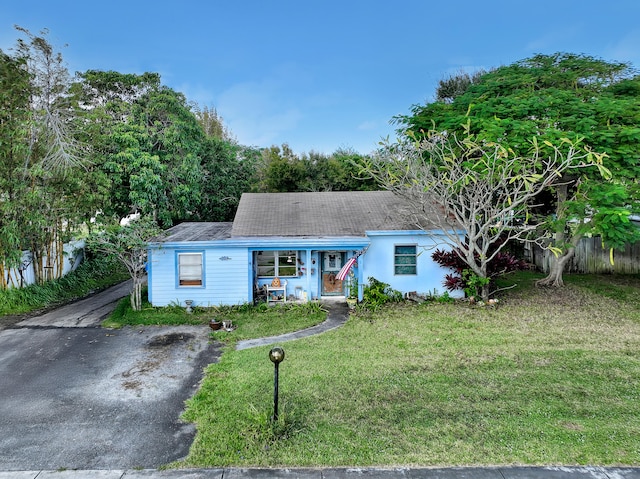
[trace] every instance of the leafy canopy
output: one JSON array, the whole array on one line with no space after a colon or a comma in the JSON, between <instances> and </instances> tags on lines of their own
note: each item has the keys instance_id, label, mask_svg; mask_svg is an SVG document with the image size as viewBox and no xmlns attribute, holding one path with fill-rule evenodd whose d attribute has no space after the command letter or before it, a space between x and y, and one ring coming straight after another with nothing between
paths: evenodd
<instances>
[{"instance_id":1,"label":"leafy canopy","mask_svg":"<svg viewBox=\"0 0 640 479\"><path fill-rule=\"evenodd\" d=\"M612 175L602 175L603 169L586 169L563 176L550 190L552 201L535 211L549 215L538 220L547 227L538 231L538 238L551 237L549 245L559 256L559 271L552 271L554 284L561 284L561 273L564 262L570 258L579 239L585 235L600 235L608 248L617 248L639 239L638 231L628 219L639 211L638 180L640 176L640 76L626 63L610 62L584 55L558 53L553 55L539 55L490 71L469 84L466 91L449 102L441 101L413 107L411 115L395 118L403 135L423 137L430 131L461 134L466 128L481 141L497 142L523 156L530 150L532 138L536 138L538 145L556 145L564 139L581 143L592 151L604 154L602 166Z\"/></svg>"}]
</instances>

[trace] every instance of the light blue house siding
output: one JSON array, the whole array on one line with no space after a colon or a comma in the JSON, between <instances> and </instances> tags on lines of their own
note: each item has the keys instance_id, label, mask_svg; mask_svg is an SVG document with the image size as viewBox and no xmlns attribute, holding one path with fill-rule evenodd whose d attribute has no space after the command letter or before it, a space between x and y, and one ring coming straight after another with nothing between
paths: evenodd
<instances>
[{"instance_id":1,"label":"light blue house siding","mask_svg":"<svg viewBox=\"0 0 640 479\"><path fill-rule=\"evenodd\" d=\"M268 251L289 250L295 252L300 262L301 275L290 277L280 277L280 281L287 281L287 296L293 295L297 300L299 295L301 300L305 295L308 300L319 299L322 295L321 291L322 273L321 258L323 253L334 252L349 257L356 251L361 250L368 244L369 240L364 237L304 238L289 238L278 237L274 238L260 238L252 239L249 254L251 261L255 260L255 255L260 251ZM258 287L271 283L274 277L259 277L252 264L250 271Z\"/></svg>"},{"instance_id":2,"label":"light blue house siding","mask_svg":"<svg viewBox=\"0 0 640 479\"><path fill-rule=\"evenodd\" d=\"M299 262L298 275L279 277L282 282L287 282L286 288L288 299L311 300L322 298L322 273L321 266L322 254L341 254L345 261L359 251L366 249L344 284L343 293L348 296L350 283L357 279L358 289L358 298L362 299L363 287L371 277L389 284L393 288L403 293L413 292L442 294L444 290L442 282L447 271L431 260L431 253L438 247L445 249L439 243L437 233L418 231L368 231L363 238L273 238L233 239L214 241L165 243L151 246L149 250L149 300L154 306L185 305L185 301L191 300L194 306L206 307L249 303L253 301L255 289L271 283L274 278L258 276L256 262L257 253L283 250L292 251ZM179 280L178 259L181 254L202 255L202 282L198 285L181 285ZM415 252L415 272L397 271L396 247ZM453 295L463 295L458 292Z\"/></svg>"},{"instance_id":3,"label":"light blue house siding","mask_svg":"<svg viewBox=\"0 0 640 479\"><path fill-rule=\"evenodd\" d=\"M185 300L192 300L194 306L212 307L211 306L244 304L251 301L249 284L250 270L250 257L246 246L228 246L211 242L188 242L175 244L164 244L160 247L149 248L148 265L148 288L149 300L154 306L185 305ZM179 285L178 256L183 253L202 253L202 285Z\"/></svg>"},{"instance_id":4,"label":"light blue house siding","mask_svg":"<svg viewBox=\"0 0 640 479\"><path fill-rule=\"evenodd\" d=\"M406 201L385 190L360 192L246 193L242 196L233 222L186 222L173 226L149 244L149 299L154 306L183 305L189 300L197 306L239 305L263 298L274 303L286 300L312 300L353 294L357 283L357 297L363 299L363 288L370 278L374 278L403 293L444 293L443 281L447 271L432 261L431 254L438 246L443 247L442 236L433 228L418 231ZM339 280L341 267L354 255L364 251L344 282ZM286 282L286 289L271 289L276 276L281 284ZM439 224L436 218L424 218L426 226Z\"/></svg>"},{"instance_id":5,"label":"light blue house siding","mask_svg":"<svg viewBox=\"0 0 640 479\"><path fill-rule=\"evenodd\" d=\"M404 293L415 292L419 294L432 293L440 295L446 291L443 285L443 280L448 271L432 260L431 255L435 249L447 250L451 248L439 240L440 234L436 231L431 231L427 233L423 231L367 231L367 235L370 239L370 245L362 261L359 261L363 268L361 275L366 283L372 277L389 285L394 289ZM412 249L407 247L415 247L415 273L397 272L396 267L396 247L400 247L400 251L408 251ZM448 293L455 297L463 297L463 292Z\"/></svg>"}]
</instances>

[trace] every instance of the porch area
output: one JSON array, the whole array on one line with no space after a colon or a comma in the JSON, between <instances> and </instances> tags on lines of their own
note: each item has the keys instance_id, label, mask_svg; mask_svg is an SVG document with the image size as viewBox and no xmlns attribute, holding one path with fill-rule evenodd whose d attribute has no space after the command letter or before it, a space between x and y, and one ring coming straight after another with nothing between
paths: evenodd
<instances>
[{"instance_id":1,"label":"porch area","mask_svg":"<svg viewBox=\"0 0 640 479\"><path fill-rule=\"evenodd\" d=\"M359 293L358 266L355 261L349 261L356 254L356 250L329 249L325 250L306 248L308 249L262 249L253 251L253 261L254 303L264 302L271 304L292 302L301 303L312 301L344 301L349 296L357 298ZM348 271L341 281L339 274L348 261Z\"/></svg>"}]
</instances>

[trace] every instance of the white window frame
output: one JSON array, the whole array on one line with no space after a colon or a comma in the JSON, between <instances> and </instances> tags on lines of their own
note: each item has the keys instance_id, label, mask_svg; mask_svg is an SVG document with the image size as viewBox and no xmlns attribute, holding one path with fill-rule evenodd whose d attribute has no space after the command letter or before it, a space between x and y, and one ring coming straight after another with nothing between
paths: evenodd
<instances>
[{"instance_id":1,"label":"white window frame","mask_svg":"<svg viewBox=\"0 0 640 479\"><path fill-rule=\"evenodd\" d=\"M177 281L178 287L204 287L204 254L201 252L178 252L176 261L177 273ZM187 263L187 259L195 260L199 257L199 261L192 261L192 263Z\"/></svg>"},{"instance_id":2,"label":"white window frame","mask_svg":"<svg viewBox=\"0 0 640 479\"><path fill-rule=\"evenodd\" d=\"M298 276L298 250L264 250L256 252L256 265L258 278L293 278ZM293 268L292 274L282 274L282 268ZM274 274L262 274L263 270L269 268L273 267ZM264 261L268 258L269 264L265 265ZM273 259L273 266L269 262ZM287 261L290 257L292 262ZM261 265L261 258L263 262Z\"/></svg>"}]
</instances>

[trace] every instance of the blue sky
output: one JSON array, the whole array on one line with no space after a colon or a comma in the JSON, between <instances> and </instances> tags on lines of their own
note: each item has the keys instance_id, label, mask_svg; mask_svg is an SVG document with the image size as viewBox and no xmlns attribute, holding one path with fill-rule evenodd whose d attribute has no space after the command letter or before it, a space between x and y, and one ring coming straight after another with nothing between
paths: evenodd
<instances>
[{"instance_id":1,"label":"blue sky","mask_svg":"<svg viewBox=\"0 0 640 479\"><path fill-rule=\"evenodd\" d=\"M286 143L298 154L312 150L329 154L340 148L351 148L363 154L373 151L384 136L394 137L395 127L389 123L394 116L409 113L412 105L431 101L438 81L449 74L504 65L540 53L570 52L592 55L606 60L625 61L640 69L640 1L636 0L525 0L445 1L316 0L153 1L139 0L96 2L89 0L0 0L0 49L8 50L20 35L13 27L15 23L36 33L47 27L50 42L60 48L71 72L95 69L129 73L158 72L164 84L185 94L189 101L216 108L240 144L264 147Z\"/></svg>"}]
</instances>

